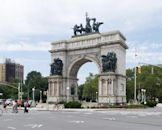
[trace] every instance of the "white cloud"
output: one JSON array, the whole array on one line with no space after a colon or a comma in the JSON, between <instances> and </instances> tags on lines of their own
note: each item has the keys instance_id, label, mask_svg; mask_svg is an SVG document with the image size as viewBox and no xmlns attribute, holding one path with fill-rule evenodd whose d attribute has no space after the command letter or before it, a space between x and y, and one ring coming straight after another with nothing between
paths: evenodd
<instances>
[{"instance_id":1,"label":"white cloud","mask_svg":"<svg viewBox=\"0 0 162 130\"><path fill-rule=\"evenodd\" d=\"M0 41L4 40L3 41L15 38L16 37L25 37L27 38L33 36L33 40L35 36L40 37L40 40L44 41L42 36L47 35L53 35L57 41L58 34L62 38L68 35L71 36L72 34L72 28L76 23L78 24L82 23L85 24L85 11L89 12L89 17L96 17L98 21L102 21L105 23L101 27L101 31L115 30L118 29L125 32L133 32L150 28L157 27L162 27L162 19L161 15L162 9L162 0L139 0L133 1L127 0L123 0L120 2L117 0L73 0L39 0L0 0Z\"/></svg>"},{"instance_id":2,"label":"white cloud","mask_svg":"<svg viewBox=\"0 0 162 130\"><path fill-rule=\"evenodd\" d=\"M162 62L162 51L161 53L162 47L162 43L148 42L141 43L141 42L134 41L129 43L128 42L128 46L131 48L127 50L127 64L132 64L134 65L140 63L157 64L161 64ZM136 55L136 60L135 57L135 53Z\"/></svg>"},{"instance_id":3,"label":"white cloud","mask_svg":"<svg viewBox=\"0 0 162 130\"><path fill-rule=\"evenodd\" d=\"M123 1L115 0L0 0L0 51L4 52L17 51L47 51L51 48L50 43L53 41L61 39L67 39L66 36L70 37L72 34L72 27L76 24L83 23L85 26L85 14L86 10L89 14L89 17L96 17L98 21L102 21L105 23L101 27L101 32L112 30L120 29L122 33L130 35L132 34L139 35L139 32L154 28L157 29L162 28L162 19L161 15L162 11L162 0L121 0ZM129 49L127 55L127 64L134 64L134 51L135 45L137 49L139 59L145 62L162 63L162 54L160 50L162 50L162 43L146 42L142 42L148 40L146 39L141 42L138 38L136 42L127 41L129 42ZM1 55L0 62L3 58ZM18 61L22 61L21 57ZM49 36L50 40L48 40Z\"/></svg>"},{"instance_id":4,"label":"white cloud","mask_svg":"<svg viewBox=\"0 0 162 130\"><path fill-rule=\"evenodd\" d=\"M102 30L107 31L107 27L111 28L109 25L112 25L112 28L121 28L122 30L131 31L148 27L149 26L157 26L157 24L161 24L161 19L156 20L156 15L160 11L162 11L162 0L139 0L133 1L127 0L123 0L120 2L117 0L113 0L109 1L105 0L88 0L90 1L84 0L69 0L71 1L63 0L58 1L54 0L13 0L15 1L7 0L0 0L0 22L1 20L0 29L0 36L8 36L19 35L17 36L32 34L38 35L39 34L52 34L61 33L64 28L64 32L68 31L75 23L85 22L84 19L85 12L88 11L90 17L96 17L100 20L104 21L105 25L105 29ZM154 17L154 19L151 18Z\"/></svg>"},{"instance_id":5,"label":"white cloud","mask_svg":"<svg viewBox=\"0 0 162 130\"><path fill-rule=\"evenodd\" d=\"M20 43L0 43L0 51L46 51L50 50L51 46L50 47L50 42L43 42L31 44L32 43L25 43L22 41L18 42Z\"/></svg>"}]
</instances>

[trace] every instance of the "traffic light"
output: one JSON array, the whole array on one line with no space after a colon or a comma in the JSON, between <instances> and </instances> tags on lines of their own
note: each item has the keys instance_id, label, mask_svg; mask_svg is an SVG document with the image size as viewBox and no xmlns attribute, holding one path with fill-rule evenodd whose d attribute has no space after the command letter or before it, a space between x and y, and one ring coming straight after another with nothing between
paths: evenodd
<instances>
[{"instance_id":1,"label":"traffic light","mask_svg":"<svg viewBox=\"0 0 162 130\"><path fill-rule=\"evenodd\" d=\"M141 74L141 67L139 65L138 69L138 73Z\"/></svg>"},{"instance_id":2,"label":"traffic light","mask_svg":"<svg viewBox=\"0 0 162 130\"><path fill-rule=\"evenodd\" d=\"M137 67L136 68L136 72L140 74L141 74L141 67L139 66Z\"/></svg>"}]
</instances>

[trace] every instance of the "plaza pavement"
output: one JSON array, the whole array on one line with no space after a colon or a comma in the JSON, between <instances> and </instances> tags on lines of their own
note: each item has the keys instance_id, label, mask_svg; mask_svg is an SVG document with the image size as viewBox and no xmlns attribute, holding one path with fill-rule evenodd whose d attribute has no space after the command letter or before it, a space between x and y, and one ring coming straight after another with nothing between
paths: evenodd
<instances>
[{"instance_id":1,"label":"plaza pavement","mask_svg":"<svg viewBox=\"0 0 162 130\"><path fill-rule=\"evenodd\" d=\"M17 113L18 114L10 112L12 111L11 107L8 107L7 112L4 112L3 116L0 117L0 130L31 130L35 129L40 130L131 130L161 130L162 128L162 108L160 107L151 108L143 109L115 109L117 108L109 109L111 108L105 109L54 109L56 108L52 109L50 108L49 110L40 107L30 108L29 112L28 114L24 113L23 112L23 108L19 108L19 112Z\"/></svg>"}]
</instances>

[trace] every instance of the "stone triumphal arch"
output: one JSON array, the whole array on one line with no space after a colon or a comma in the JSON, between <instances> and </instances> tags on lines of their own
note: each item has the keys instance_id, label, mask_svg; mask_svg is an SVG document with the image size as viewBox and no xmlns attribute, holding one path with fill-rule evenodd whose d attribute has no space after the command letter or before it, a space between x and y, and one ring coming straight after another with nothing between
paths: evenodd
<instances>
[{"instance_id":1,"label":"stone triumphal arch","mask_svg":"<svg viewBox=\"0 0 162 130\"><path fill-rule=\"evenodd\" d=\"M56 103L65 101L78 100L77 91L78 86L77 81L78 81L77 77L77 73L80 67L87 62L94 62L99 69L98 99L98 103L109 103L113 104L124 103L126 102L126 49L128 48L125 42L126 40L124 36L122 35L120 31L113 31L105 33L93 33L86 35L75 36L68 40L58 41L51 43L52 47L50 51L51 55L51 73L48 79L49 84L48 91L48 102Z\"/></svg>"}]
</instances>

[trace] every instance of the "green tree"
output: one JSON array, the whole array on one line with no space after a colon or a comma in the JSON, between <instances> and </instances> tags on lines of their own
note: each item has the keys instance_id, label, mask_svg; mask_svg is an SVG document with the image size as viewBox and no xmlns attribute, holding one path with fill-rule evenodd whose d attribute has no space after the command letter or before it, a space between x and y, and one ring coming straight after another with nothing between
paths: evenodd
<instances>
[{"instance_id":1,"label":"green tree","mask_svg":"<svg viewBox=\"0 0 162 130\"><path fill-rule=\"evenodd\" d=\"M97 97L96 96L96 92L98 92L98 75L93 75L91 72L88 77L87 76L86 81L84 85L83 92L83 97L88 101L93 100L91 101L95 101Z\"/></svg>"},{"instance_id":2,"label":"green tree","mask_svg":"<svg viewBox=\"0 0 162 130\"><path fill-rule=\"evenodd\" d=\"M0 98L8 99L6 98L17 99L18 97L18 91L17 87L18 89L18 84L19 80L11 79L13 80L9 80L11 81L9 82L5 85L0 85L0 93L3 93L3 96L1 97Z\"/></svg>"},{"instance_id":3,"label":"green tree","mask_svg":"<svg viewBox=\"0 0 162 130\"><path fill-rule=\"evenodd\" d=\"M154 69L152 71L152 66L148 65L149 66L141 66L141 74L137 73L137 92L142 89L146 89L146 95L148 100L153 100L151 99L159 98L159 101L162 102L162 68L156 67L154 65ZM126 93L127 97L127 100L133 99L134 93L134 71L131 70L133 69L127 69L126 73L127 75L127 89Z\"/></svg>"},{"instance_id":4,"label":"green tree","mask_svg":"<svg viewBox=\"0 0 162 130\"><path fill-rule=\"evenodd\" d=\"M78 98L79 100L83 100L84 98L83 99L83 94L84 84L82 84L78 86Z\"/></svg>"},{"instance_id":5,"label":"green tree","mask_svg":"<svg viewBox=\"0 0 162 130\"><path fill-rule=\"evenodd\" d=\"M35 88L35 100L38 101L40 97L40 91L47 91L48 87L48 79L44 77L42 77L41 73L36 71L30 71L32 72L28 73L25 83L27 92L30 98L32 98L32 88ZM42 97L45 102L45 100L46 96L42 95L44 96Z\"/></svg>"},{"instance_id":6,"label":"green tree","mask_svg":"<svg viewBox=\"0 0 162 130\"><path fill-rule=\"evenodd\" d=\"M0 98L6 99L9 98L11 98L11 95L9 90L12 88L9 88L5 85L0 85L0 93L3 93L2 97L1 95Z\"/></svg>"},{"instance_id":7,"label":"green tree","mask_svg":"<svg viewBox=\"0 0 162 130\"><path fill-rule=\"evenodd\" d=\"M126 73L127 77L127 81L126 84L127 88L126 89L126 93L127 101L132 100L134 95L134 74L133 69L127 69Z\"/></svg>"}]
</instances>

